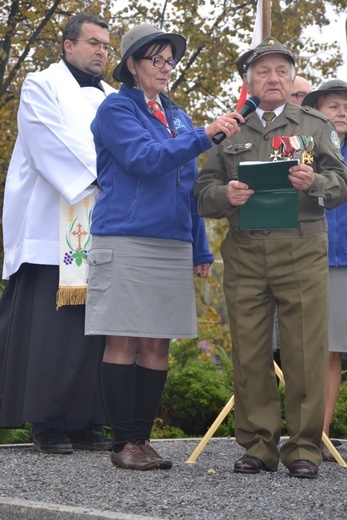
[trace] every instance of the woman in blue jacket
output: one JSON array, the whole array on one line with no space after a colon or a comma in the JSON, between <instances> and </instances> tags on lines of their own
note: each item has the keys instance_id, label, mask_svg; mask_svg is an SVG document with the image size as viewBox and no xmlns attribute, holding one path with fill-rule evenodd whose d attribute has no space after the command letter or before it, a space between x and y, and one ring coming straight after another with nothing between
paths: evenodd
<instances>
[{"instance_id":1,"label":"woman in blue jacket","mask_svg":"<svg viewBox=\"0 0 347 520\"><path fill-rule=\"evenodd\" d=\"M328 227L329 255L329 291L330 295L329 338L329 348L326 379L325 384L325 402L324 431L329 437L329 431L339 393L339 389L341 381L342 359L342 353L347 351L346 306L347 278L347 202L338 207L326 212ZM340 80L332 80L322 84L319 88L306 96L303 103L317 109L334 122L341 148L341 152L347 165L347 83ZM322 445L322 456L325 461L335 462L335 459L323 443Z\"/></svg>"},{"instance_id":2,"label":"woman in blue jacket","mask_svg":"<svg viewBox=\"0 0 347 520\"><path fill-rule=\"evenodd\" d=\"M166 33L149 24L141 24L128 31L122 39L122 57L112 76L123 84L118 94L111 94L100 107L92 126L97 154L98 182L101 191L94 210L91 230L93 239L88 261L90 266L86 315L86 335L100 334L108 336L102 367L103 394L113 435L112 460L114 465L130 470L171 469L172 461L163 459L152 447L149 438L167 376L169 343L171 338L196 338L196 313L193 274L206 278L213 259L207 244L204 220L197 215L193 189L197 171L196 157L211 147L211 138L221 130L229 137L239 130L237 120L244 121L237 113L224 114L209 126L194 128L188 116L164 95L171 72L184 53L186 44L183 36Z\"/></svg>"}]
</instances>

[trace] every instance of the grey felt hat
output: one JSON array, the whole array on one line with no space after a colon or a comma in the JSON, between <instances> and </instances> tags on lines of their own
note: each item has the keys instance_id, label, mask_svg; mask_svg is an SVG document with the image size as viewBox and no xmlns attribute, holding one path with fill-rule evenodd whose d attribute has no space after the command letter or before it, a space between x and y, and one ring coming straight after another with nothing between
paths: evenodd
<instances>
[{"instance_id":1,"label":"grey felt hat","mask_svg":"<svg viewBox=\"0 0 347 520\"><path fill-rule=\"evenodd\" d=\"M244 73L246 73L249 66L258 59L263 56L271 54L284 54L295 67L295 60L294 56L291 51L287 49L277 40L271 36L267 36L267 37L263 39L261 43L253 49L251 49L242 54L235 62L239 73L242 78Z\"/></svg>"},{"instance_id":2,"label":"grey felt hat","mask_svg":"<svg viewBox=\"0 0 347 520\"><path fill-rule=\"evenodd\" d=\"M302 102L302 106L307 105L313 107L319 97L335 92L347 92L347 83L341 80L335 79L336 80L331 80L320 85L318 89L306 95Z\"/></svg>"},{"instance_id":3,"label":"grey felt hat","mask_svg":"<svg viewBox=\"0 0 347 520\"><path fill-rule=\"evenodd\" d=\"M134 27L131 29L123 36L121 44L121 60L113 72L113 77L118 81L122 82L122 76L123 68L128 57L131 56L143 46L150 42L155 42L156 40L165 39L169 40L175 46L176 50L174 58L177 62L181 59L185 51L186 45L186 41L184 37L180 35L171 33L166 33L151 24L144 23Z\"/></svg>"}]
</instances>

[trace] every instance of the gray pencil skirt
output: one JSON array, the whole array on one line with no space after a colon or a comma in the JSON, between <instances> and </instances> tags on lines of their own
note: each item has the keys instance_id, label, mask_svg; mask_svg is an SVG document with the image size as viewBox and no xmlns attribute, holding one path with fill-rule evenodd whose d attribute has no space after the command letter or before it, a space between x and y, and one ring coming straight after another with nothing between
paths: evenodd
<instances>
[{"instance_id":1,"label":"gray pencil skirt","mask_svg":"<svg viewBox=\"0 0 347 520\"><path fill-rule=\"evenodd\" d=\"M88 256L89 270L85 331L86 335L106 335L163 338L192 338L197 336L196 321L196 308L193 275L192 244L181 241L133 237L105 236L93 236L91 251Z\"/></svg>"},{"instance_id":2,"label":"gray pencil skirt","mask_svg":"<svg viewBox=\"0 0 347 520\"><path fill-rule=\"evenodd\" d=\"M329 351L336 352L347 352L347 314L346 310L347 304L347 267L331 267L329 270L329 297L330 301L329 324Z\"/></svg>"}]
</instances>

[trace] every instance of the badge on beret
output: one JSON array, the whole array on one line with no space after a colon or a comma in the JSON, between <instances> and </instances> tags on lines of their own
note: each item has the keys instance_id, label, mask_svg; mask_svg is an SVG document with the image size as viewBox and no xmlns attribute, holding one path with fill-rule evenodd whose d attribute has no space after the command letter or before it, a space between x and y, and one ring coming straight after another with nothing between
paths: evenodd
<instances>
[{"instance_id":1,"label":"badge on beret","mask_svg":"<svg viewBox=\"0 0 347 520\"><path fill-rule=\"evenodd\" d=\"M333 145L340 150L340 141L337 133L335 130L331 132L331 140Z\"/></svg>"}]
</instances>

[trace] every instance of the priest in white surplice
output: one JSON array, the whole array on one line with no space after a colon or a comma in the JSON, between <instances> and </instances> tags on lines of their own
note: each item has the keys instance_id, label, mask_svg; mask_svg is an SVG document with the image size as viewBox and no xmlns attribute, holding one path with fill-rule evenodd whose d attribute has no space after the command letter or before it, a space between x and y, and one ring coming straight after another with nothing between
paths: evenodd
<instances>
[{"instance_id":1,"label":"priest in white surplice","mask_svg":"<svg viewBox=\"0 0 347 520\"><path fill-rule=\"evenodd\" d=\"M104 450L109 448L110 442L96 430L95 426L108 424L102 400L99 370L104 348L104 337L84 337L84 298L86 278L85 270L89 241L89 224L93 202L98 190L96 179L96 156L90 125L98 106L113 89L103 81L101 76L109 51L109 32L107 24L101 19L81 13L70 18L63 31L62 60L42 71L28 74L23 84L18 115L18 135L6 179L3 221L4 245L4 261L3 278L8 280L0 304L0 428L16 428L27 422L33 423L33 443L38 451L46 453L69 453L76 449Z\"/></svg>"}]
</instances>

